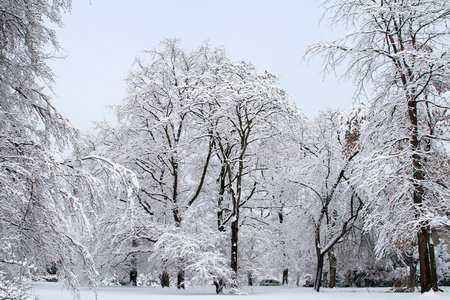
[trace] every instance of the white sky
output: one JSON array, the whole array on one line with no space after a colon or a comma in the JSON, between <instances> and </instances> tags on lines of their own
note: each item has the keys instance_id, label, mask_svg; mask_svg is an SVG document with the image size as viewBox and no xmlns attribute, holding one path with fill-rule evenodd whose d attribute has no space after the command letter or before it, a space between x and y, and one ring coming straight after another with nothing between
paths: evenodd
<instances>
[{"instance_id":1,"label":"white sky","mask_svg":"<svg viewBox=\"0 0 450 300\"><path fill-rule=\"evenodd\" d=\"M58 39L65 51L66 59L50 62L56 76L54 105L79 128L86 130L92 126L92 121L113 120L113 115L104 106L119 103L125 94L124 78L129 72L134 58L141 55L142 51L158 47L160 41L165 38L174 37L181 39L183 48L194 49L208 39L212 46L224 47L231 58L235 60L245 60L253 63L260 72L266 70L280 76L281 86L290 94L297 105L308 117L313 118L318 111L327 107L349 107L352 103L353 87L350 83L340 82L333 76L328 76L323 82L321 61L318 56L308 64L301 61L306 48L314 42L328 40L335 36L342 35L342 31L331 28L324 22L319 26L320 17L323 11L319 6L320 1L312 0L109 0L75 0L71 13L63 15L64 27L57 30Z\"/></svg>"}]
</instances>

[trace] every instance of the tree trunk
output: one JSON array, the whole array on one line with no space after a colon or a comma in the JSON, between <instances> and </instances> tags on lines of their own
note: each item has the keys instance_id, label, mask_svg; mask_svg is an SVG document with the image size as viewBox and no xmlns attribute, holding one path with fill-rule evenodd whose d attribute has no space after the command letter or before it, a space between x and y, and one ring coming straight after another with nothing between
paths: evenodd
<instances>
[{"instance_id":1,"label":"tree trunk","mask_svg":"<svg viewBox=\"0 0 450 300\"><path fill-rule=\"evenodd\" d=\"M137 286L137 276L138 274L136 269L134 267L130 272L129 274L130 278L130 284L134 286Z\"/></svg>"},{"instance_id":2,"label":"tree trunk","mask_svg":"<svg viewBox=\"0 0 450 300\"><path fill-rule=\"evenodd\" d=\"M180 270L177 275L177 288L180 289L185 289L185 282L184 284L185 275L184 270Z\"/></svg>"},{"instance_id":3,"label":"tree trunk","mask_svg":"<svg viewBox=\"0 0 450 300\"><path fill-rule=\"evenodd\" d=\"M288 276L289 272L288 268L287 268L283 270L282 279L282 285L288 285Z\"/></svg>"},{"instance_id":4,"label":"tree trunk","mask_svg":"<svg viewBox=\"0 0 450 300\"><path fill-rule=\"evenodd\" d=\"M429 260L429 256L427 238L428 240L426 229L422 227L418 234L419 261L420 265L420 276L421 292L423 293L431 290L431 273Z\"/></svg>"},{"instance_id":5,"label":"tree trunk","mask_svg":"<svg viewBox=\"0 0 450 300\"><path fill-rule=\"evenodd\" d=\"M329 282L329 286L330 288L334 288L336 285L336 278L337 264L337 260L333 250L330 250L328 254L329 264L329 275L330 277Z\"/></svg>"},{"instance_id":6,"label":"tree trunk","mask_svg":"<svg viewBox=\"0 0 450 300\"><path fill-rule=\"evenodd\" d=\"M218 281L214 281L214 284L216 288L216 294L220 294L223 293L223 289L224 285L223 279L219 279Z\"/></svg>"},{"instance_id":7,"label":"tree trunk","mask_svg":"<svg viewBox=\"0 0 450 300\"><path fill-rule=\"evenodd\" d=\"M429 232L428 237L429 239L428 243L429 249L430 263L431 283L432 289L435 291L439 291L438 284L438 279L437 275L436 264L434 246L434 241L433 243L431 232Z\"/></svg>"},{"instance_id":8,"label":"tree trunk","mask_svg":"<svg viewBox=\"0 0 450 300\"><path fill-rule=\"evenodd\" d=\"M165 287L169 287L170 285L170 277L169 275L165 270L160 276L161 287L163 288Z\"/></svg>"},{"instance_id":9,"label":"tree trunk","mask_svg":"<svg viewBox=\"0 0 450 300\"><path fill-rule=\"evenodd\" d=\"M220 232L224 232L225 228L223 222L223 198L225 193L226 185L226 167L222 165L220 174L218 179L219 183L219 190L217 206L217 221L218 229Z\"/></svg>"},{"instance_id":10,"label":"tree trunk","mask_svg":"<svg viewBox=\"0 0 450 300\"><path fill-rule=\"evenodd\" d=\"M416 285L416 280L417 264L415 260L414 259L413 254L412 254L407 257L407 262L409 269L408 283L407 284L408 288L413 291Z\"/></svg>"},{"instance_id":11,"label":"tree trunk","mask_svg":"<svg viewBox=\"0 0 450 300\"><path fill-rule=\"evenodd\" d=\"M238 220L236 218L231 224L231 268L234 272L237 279L238 265L238 232L239 228L238 224Z\"/></svg>"},{"instance_id":12,"label":"tree trunk","mask_svg":"<svg viewBox=\"0 0 450 300\"><path fill-rule=\"evenodd\" d=\"M423 169L423 159L420 154L421 151L420 146L417 102L414 100L408 100L408 112L410 121L412 125L411 138L410 143L413 153L411 157L413 169L413 203L419 206L423 205L424 189L422 183L425 179L425 175ZM432 280L429 247L428 248L429 240L429 236L427 228L427 224L421 224L420 230L418 233L418 246L420 270L420 277L421 291L422 293L430 291L432 286ZM416 218L421 218L421 212L419 211L416 216Z\"/></svg>"},{"instance_id":13,"label":"tree trunk","mask_svg":"<svg viewBox=\"0 0 450 300\"><path fill-rule=\"evenodd\" d=\"M321 285L323 270L324 257L321 253L320 255L317 255L317 259L316 274L314 284L314 290L318 292L319 292Z\"/></svg>"},{"instance_id":14,"label":"tree trunk","mask_svg":"<svg viewBox=\"0 0 450 300\"><path fill-rule=\"evenodd\" d=\"M252 272L249 271L247 274L248 284L248 286L253 286L253 277Z\"/></svg>"},{"instance_id":15,"label":"tree trunk","mask_svg":"<svg viewBox=\"0 0 450 300\"><path fill-rule=\"evenodd\" d=\"M129 273L130 279L130 284L134 286L137 286L137 274L138 276L137 269L137 261L136 254L132 254L131 259L131 269ZM133 239L132 242L132 247L134 248L138 246L138 243L136 239Z\"/></svg>"}]
</instances>

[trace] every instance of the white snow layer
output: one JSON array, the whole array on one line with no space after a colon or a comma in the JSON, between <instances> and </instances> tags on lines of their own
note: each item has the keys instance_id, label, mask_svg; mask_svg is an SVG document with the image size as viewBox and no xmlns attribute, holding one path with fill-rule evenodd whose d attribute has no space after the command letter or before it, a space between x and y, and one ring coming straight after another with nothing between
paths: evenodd
<instances>
[{"instance_id":1,"label":"white snow layer","mask_svg":"<svg viewBox=\"0 0 450 300\"><path fill-rule=\"evenodd\" d=\"M333 289L323 288L320 293L316 293L310 288L282 287L256 287L244 287L241 295L233 297L243 298L243 300L299 300L303 299L308 300L345 300L349 299L366 300L378 299L395 300L438 300L450 299L450 288L446 287L443 292L436 293L432 292L423 294L417 293L390 293L388 288L337 288ZM230 294L216 295L214 286L198 287L189 287L185 290L178 290L174 288L146 287L128 287L109 286L98 288L98 300L124 300L128 299L139 300L147 299L156 300L168 300L223 299L223 297L230 297ZM62 284L56 283L34 283L33 296L37 296L41 300L73 300L73 295ZM89 288L83 288L80 290L81 296L81 300L95 300L95 294Z\"/></svg>"}]
</instances>

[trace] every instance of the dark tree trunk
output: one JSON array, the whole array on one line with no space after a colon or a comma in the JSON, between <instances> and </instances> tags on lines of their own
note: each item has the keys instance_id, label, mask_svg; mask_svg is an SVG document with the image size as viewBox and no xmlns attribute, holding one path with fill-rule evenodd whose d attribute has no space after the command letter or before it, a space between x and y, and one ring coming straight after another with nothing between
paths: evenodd
<instances>
[{"instance_id":1,"label":"dark tree trunk","mask_svg":"<svg viewBox=\"0 0 450 300\"><path fill-rule=\"evenodd\" d=\"M225 228L223 222L223 198L225 193L226 185L226 175L227 175L225 166L222 166L218 181L220 186L219 189L217 213L217 221L218 229L220 232L224 232Z\"/></svg>"},{"instance_id":2,"label":"dark tree trunk","mask_svg":"<svg viewBox=\"0 0 450 300\"><path fill-rule=\"evenodd\" d=\"M167 287L171 286L170 285L170 277L169 275L165 270L161 275L160 277L161 285L162 288Z\"/></svg>"},{"instance_id":3,"label":"dark tree trunk","mask_svg":"<svg viewBox=\"0 0 450 300\"><path fill-rule=\"evenodd\" d=\"M130 279L130 284L134 286L137 286L137 274L138 276L137 267L137 259L135 254L132 254L131 259L131 269L129 273ZM132 247L134 248L138 246L138 243L136 239L133 239L132 242Z\"/></svg>"},{"instance_id":4,"label":"dark tree trunk","mask_svg":"<svg viewBox=\"0 0 450 300\"><path fill-rule=\"evenodd\" d=\"M177 275L177 288L180 289L185 289L185 282L184 284L185 275L184 270L180 270Z\"/></svg>"},{"instance_id":5,"label":"dark tree trunk","mask_svg":"<svg viewBox=\"0 0 450 300\"><path fill-rule=\"evenodd\" d=\"M248 282L248 286L253 286L253 276L251 272L248 272L247 275Z\"/></svg>"},{"instance_id":6,"label":"dark tree trunk","mask_svg":"<svg viewBox=\"0 0 450 300\"><path fill-rule=\"evenodd\" d=\"M425 228L423 228L419 231L418 236L419 259L420 272L420 276L421 292L425 292L430 291L431 287L431 272L429 260L429 256L427 239L428 239L427 233Z\"/></svg>"},{"instance_id":7,"label":"dark tree trunk","mask_svg":"<svg viewBox=\"0 0 450 300\"><path fill-rule=\"evenodd\" d=\"M237 277L238 265L238 232L239 230L238 221L236 218L231 224L231 268L234 272L236 277Z\"/></svg>"},{"instance_id":8,"label":"dark tree trunk","mask_svg":"<svg viewBox=\"0 0 450 300\"><path fill-rule=\"evenodd\" d=\"M132 269L129 274L130 278L130 284L134 286L137 286L137 276L138 274L136 269Z\"/></svg>"},{"instance_id":9,"label":"dark tree trunk","mask_svg":"<svg viewBox=\"0 0 450 300\"><path fill-rule=\"evenodd\" d=\"M334 288L336 285L336 280L337 264L337 260L333 250L330 250L328 254L329 262L329 275L330 277L329 282L329 286L330 288Z\"/></svg>"},{"instance_id":10,"label":"dark tree trunk","mask_svg":"<svg viewBox=\"0 0 450 300\"><path fill-rule=\"evenodd\" d=\"M318 292L319 292L321 285L323 270L324 258L325 257L321 254L317 256L317 260L316 273L314 284L314 290Z\"/></svg>"},{"instance_id":11,"label":"dark tree trunk","mask_svg":"<svg viewBox=\"0 0 450 300\"><path fill-rule=\"evenodd\" d=\"M412 100L408 100L408 112L410 121L412 125L411 138L410 143L413 153L411 158L413 169L413 202L417 205L423 205L424 192L424 188L422 184L425 178L422 163L423 165L423 159L419 153L421 152L419 134L417 101ZM421 292L423 293L431 290L433 284L433 280L431 272L431 262L429 248L429 243L428 224L421 224L421 227L418 233L418 249L419 255L420 277ZM418 212L417 218L421 217L420 212Z\"/></svg>"},{"instance_id":12,"label":"dark tree trunk","mask_svg":"<svg viewBox=\"0 0 450 300\"><path fill-rule=\"evenodd\" d=\"M288 285L288 276L289 272L288 268L287 268L283 270L282 279L282 285Z\"/></svg>"},{"instance_id":13,"label":"dark tree trunk","mask_svg":"<svg viewBox=\"0 0 450 300\"><path fill-rule=\"evenodd\" d=\"M219 281L214 281L214 283L216 290L216 294L220 294L224 292L223 291L224 283L222 279L217 280Z\"/></svg>"}]
</instances>

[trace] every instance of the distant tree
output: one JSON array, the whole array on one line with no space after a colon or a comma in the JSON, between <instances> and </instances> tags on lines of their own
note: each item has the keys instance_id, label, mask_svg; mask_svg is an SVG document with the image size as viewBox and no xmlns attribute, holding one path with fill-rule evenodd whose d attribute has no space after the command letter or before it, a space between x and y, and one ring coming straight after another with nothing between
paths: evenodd
<instances>
[{"instance_id":1,"label":"distant tree","mask_svg":"<svg viewBox=\"0 0 450 300\"><path fill-rule=\"evenodd\" d=\"M300 265L302 264L299 252L307 239L305 233L300 233L301 229L298 225L299 214L303 213L299 204L299 192L298 185L291 181L298 174L305 153L298 145L304 143L305 133L308 127L306 118L299 111L277 121L279 129L283 129L281 133L261 142L257 157L261 172L260 184L263 188L264 193L260 200L253 206L247 206L255 212L247 223L252 223L250 233L254 239L259 233L266 242L258 242L256 246L265 245L256 256L260 260L252 263L262 269L259 273L267 278L273 276L276 271L281 279L283 285L287 285L290 279L297 272L301 271ZM253 228L260 228L257 233ZM267 236L271 237L267 241Z\"/></svg>"},{"instance_id":2,"label":"distant tree","mask_svg":"<svg viewBox=\"0 0 450 300\"><path fill-rule=\"evenodd\" d=\"M328 255L330 270L330 282L333 286L336 281L336 257L334 253L334 248L352 228L358 217L363 207L363 203L358 191L351 182L354 166L360 152L359 137L359 127L361 122L360 109L355 109L348 115L335 111L330 110L320 113L313 122L309 132L309 143L304 143L305 158L303 160L303 171L298 175L299 179L295 181L304 192L307 199L304 204L308 221L313 224L314 240L317 262L314 289L319 292L321 285L325 255Z\"/></svg>"},{"instance_id":3,"label":"distant tree","mask_svg":"<svg viewBox=\"0 0 450 300\"><path fill-rule=\"evenodd\" d=\"M434 227L448 223L449 188L442 178L448 178L448 156L444 144L450 140L448 134L448 96L444 93L449 90L450 54L448 40L450 9L448 1L431 0L419 1L370 1L334 0L325 2L331 15L332 24L342 23L355 30L344 37L328 43L321 43L310 47L309 54L323 54L326 70L334 69L339 65L348 62L347 76L355 79L359 92L371 88L367 128L363 128L362 139L369 157L364 173L367 177L365 184L372 188L372 213L367 222L367 229L379 224L382 230L377 243L378 254L382 255L389 245L410 243L417 238L420 267L421 292L438 289L430 231ZM442 168L435 168L437 163Z\"/></svg>"}]
</instances>

